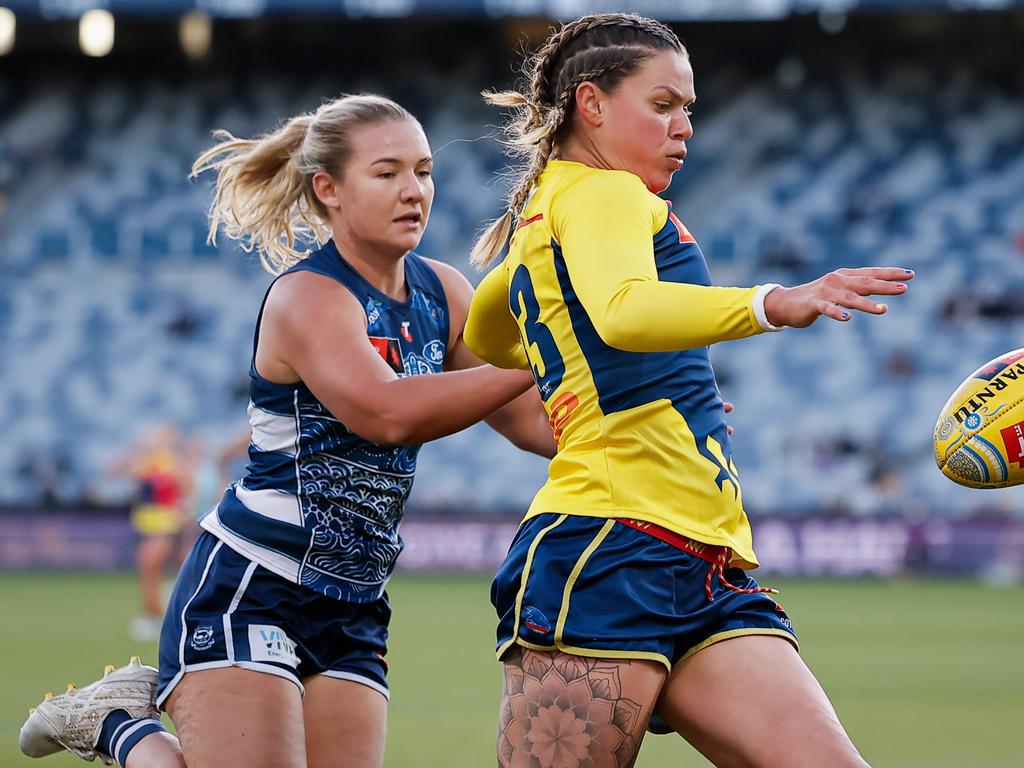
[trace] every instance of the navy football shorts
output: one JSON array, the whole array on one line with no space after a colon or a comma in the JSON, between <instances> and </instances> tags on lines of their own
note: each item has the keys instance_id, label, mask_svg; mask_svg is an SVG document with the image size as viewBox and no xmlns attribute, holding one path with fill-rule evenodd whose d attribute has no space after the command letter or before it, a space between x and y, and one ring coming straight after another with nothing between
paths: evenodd
<instances>
[{"instance_id":1,"label":"navy football shorts","mask_svg":"<svg viewBox=\"0 0 1024 768\"><path fill-rule=\"evenodd\" d=\"M663 663L670 672L675 664L711 644L742 635L778 635L799 646L790 619L776 601L762 591L742 569L728 567L719 573L709 553L728 553L722 548L702 545L658 528L673 544L638 528L657 528L629 521L570 515L544 514L525 520L493 582L490 597L498 615L497 650L499 660L515 644L531 649L603 658L647 659Z\"/></svg>"},{"instance_id":2,"label":"navy football shorts","mask_svg":"<svg viewBox=\"0 0 1024 768\"><path fill-rule=\"evenodd\" d=\"M305 587L287 581L237 553L208 532L202 532L180 571L163 623L160 641L160 674L157 703L161 708L177 683L188 672L217 668L238 667L285 677L304 691L301 679L316 674L358 682L389 696L384 658L391 610L386 594L375 602L363 604L342 602Z\"/></svg>"}]
</instances>

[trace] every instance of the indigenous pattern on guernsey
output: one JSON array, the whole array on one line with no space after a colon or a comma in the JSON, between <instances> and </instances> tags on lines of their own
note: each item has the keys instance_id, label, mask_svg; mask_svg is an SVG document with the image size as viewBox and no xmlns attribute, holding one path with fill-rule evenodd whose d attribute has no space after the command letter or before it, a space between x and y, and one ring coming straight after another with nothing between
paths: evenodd
<instances>
[{"instance_id":1,"label":"indigenous pattern on guernsey","mask_svg":"<svg viewBox=\"0 0 1024 768\"><path fill-rule=\"evenodd\" d=\"M249 418L252 432L246 476L227 489L220 503L203 518L200 525L246 557L290 581L310 587L327 596L351 602L371 602L380 596L404 545L397 531L412 484L419 446L386 446L368 442L349 430L301 383L281 386L263 379L254 366L259 320L251 368ZM331 241L288 271L314 271L342 283L363 304L367 317L368 341L399 376L430 374L441 371L447 351L450 318L443 288L433 269L417 255L409 252L404 261L409 300L400 303L379 292L346 262Z\"/></svg>"}]
</instances>

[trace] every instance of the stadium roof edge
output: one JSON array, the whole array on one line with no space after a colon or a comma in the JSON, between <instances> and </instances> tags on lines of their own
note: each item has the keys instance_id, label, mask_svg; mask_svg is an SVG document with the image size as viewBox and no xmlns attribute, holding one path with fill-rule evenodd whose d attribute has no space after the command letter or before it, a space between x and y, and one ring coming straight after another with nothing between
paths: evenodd
<instances>
[{"instance_id":1,"label":"stadium roof edge","mask_svg":"<svg viewBox=\"0 0 1024 768\"><path fill-rule=\"evenodd\" d=\"M617 6L604 2L549 0L0 0L0 5L22 15L46 19L76 18L88 10L105 9L117 15L146 17L179 15L192 11L200 11L219 18L254 18L271 15L335 15L352 18L397 18L409 16L428 16L479 18L530 16L560 17L610 9ZM668 21L729 20L774 20L797 14L916 10L955 11L1003 10L1024 5L1024 0L692 0L684 4L674 0L633 0L628 9Z\"/></svg>"}]
</instances>

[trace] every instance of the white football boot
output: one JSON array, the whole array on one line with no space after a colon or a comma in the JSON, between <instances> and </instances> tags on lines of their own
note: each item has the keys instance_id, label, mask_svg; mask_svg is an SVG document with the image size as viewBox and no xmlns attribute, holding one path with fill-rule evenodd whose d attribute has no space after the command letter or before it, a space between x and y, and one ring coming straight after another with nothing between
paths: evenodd
<instances>
[{"instance_id":1,"label":"white football boot","mask_svg":"<svg viewBox=\"0 0 1024 768\"><path fill-rule=\"evenodd\" d=\"M19 745L22 752L28 757L41 757L66 750L89 762L99 757L105 765L114 763L109 757L98 753L96 747L105 717L115 710L124 709L135 719L160 717L155 701L158 672L155 668L142 665L139 657L133 657L128 665L119 669L107 664L102 678L81 689L69 684L66 693L56 696L49 692L37 707L32 709L19 734Z\"/></svg>"}]
</instances>

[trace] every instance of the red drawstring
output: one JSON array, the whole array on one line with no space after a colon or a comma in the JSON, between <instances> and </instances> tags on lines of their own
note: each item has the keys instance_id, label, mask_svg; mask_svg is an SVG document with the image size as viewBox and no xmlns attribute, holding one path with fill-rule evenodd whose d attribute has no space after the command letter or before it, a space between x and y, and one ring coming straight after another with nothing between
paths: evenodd
<instances>
[{"instance_id":1,"label":"red drawstring","mask_svg":"<svg viewBox=\"0 0 1024 768\"><path fill-rule=\"evenodd\" d=\"M724 575L724 570L728 563L731 551L728 547L701 543L655 524L627 518L615 518L618 522L650 535L682 551L704 560L710 564L705 584L706 595L710 603L714 601L712 585L716 573L722 585L734 592L742 594L778 594L779 590L771 587L741 588L730 583Z\"/></svg>"},{"instance_id":2,"label":"red drawstring","mask_svg":"<svg viewBox=\"0 0 1024 768\"><path fill-rule=\"evenodd\" d=\"M709 602L714 602L714 596L712 590L712 583L716 573L721 584L730 590L742 594L755 594L762 593L779 594L779 590L771 587L743 588L731 584L724 575L724 570L727 564L730 550L724 547L719 550L715 559L711 564L706 578L705 591Z\"/></svg>"}]
</instances>

